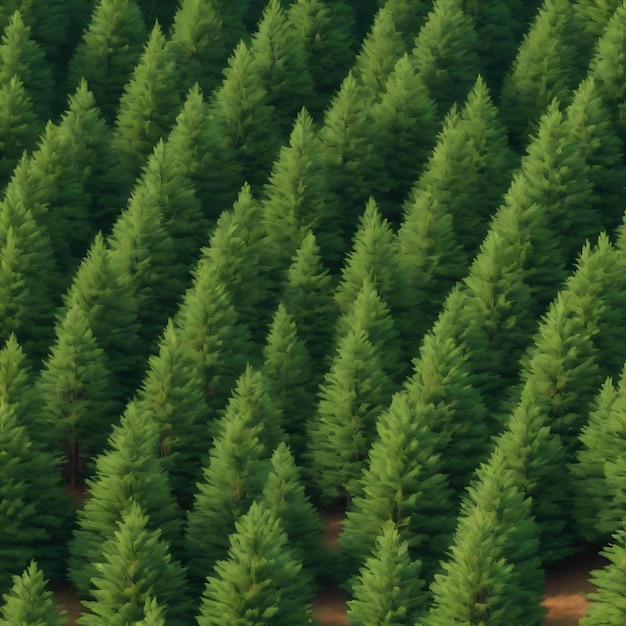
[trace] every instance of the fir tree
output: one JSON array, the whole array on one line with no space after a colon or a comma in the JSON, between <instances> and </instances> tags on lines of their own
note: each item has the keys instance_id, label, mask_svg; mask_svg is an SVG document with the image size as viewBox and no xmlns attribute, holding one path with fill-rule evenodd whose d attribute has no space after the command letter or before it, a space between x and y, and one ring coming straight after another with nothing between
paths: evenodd
<instances>
[{"instance_id":1,"label":"fir tree","mask_svg":"<svg viewBox=\"0 0 626 626\"><path fill-rule=\"evenodd\" d=\"M374 193L382 204L383 213L395 223L399 222L398 208L422 168L428 154L431 150L439 124L437 109L421 74L415 68L407 53L395 65L386 82L384 90L371 110L371 122L374 128L372 135L375 151L381 158L381 162L375 164L384 170L387 177L374 188Z\"/></svg>"},{"instance_id":2,"label":"fir tree","mask_svg":"<svg viewBox=\"0 0 626 626\"><path fill-rule=\"evenodd\" d=\"M289 7L288 20L294 30L297 39L303 42L308 69L313 79L315 87L314 93L309 96L306 105L315 118L319 117L332 93L336 90L351 64L356 43L354 30L355 14L353 9L343 0L329 2L324 0L297 0Z\"/></svg>"},{"instance_id":3,"label":"fir tree","mask_svg":"<svg viewBox=\"0 0 626 626\"><path fill-rule=\"evenodd\" d=\"M16 10L11 16L2 36L2 42L0 46L0 84L6 84L15 76L23 83L26 94L31 98L33 108L40 121L45 123L52 114L52 101L54 86L51 70L44 53L39 44L31 34L31 27L25 24L20 10Z\"/></svg>"},{"instance_id":4,"label":"fir tree","mask_svg":"<svg viewBox=\"0 0 626 626\"><path fill-rule=\"evenodd\" d=\"M61 447L64 452L67 478L70 485L76 487L81 472L85 473L85 464L103 451L115 411L119 407L111 398L111 380L104 353L95 340L84 311L77 307L71 309L60 319L56 329L56 341L41 371L36 390L41 397L42 407L39 419L46 428L46 438L52 444Z\"/></svg>"},{"instance_id":5,"label":"fir tree","mask_svg":"<svg viewBox=\"0 0 626 626\"><path fill-rule=\"evenodd\" d=\"M618 0L576 0L573 4L573 9L577 22L578 30L577 32L578 46L581 56L583 55L587 58L591 58L596 43L603 34L606 27L609 21L617 9L622 3Z\"/></svg>"},{"instance_id":6,"label":"fir tree","mask_svg":"<svg viewBox=\"0 0 626 626\"><path fill-rule=\"evenodd\" d=\"M281 129L283 137L287 135L297 114L314 93L313 79L308 69L307 57L303 41L288 20L279 0L269 0L265 8L257 30L252 36L250 43L250 53L252 60L251 71L256 73L260 83L267 92L266 103L275 108L277 114L275 130Z\"/></svg>"},{"instance_id":7,"label":"fir tree","mask_svg":"<svg viewBox=\"0 0 626 626\"><path fill-rule=\"evenodd\" d=\"M236 532L231 536L227 559L218 562L214 574L208 577L202 599L198 621L199 626L221 626L225 621L246 626L261 623L270 623L276 626L297 626L310 624L311 618L310 599L311 589L309 579L301 570L301 565L292 549L278 519L261 504L254 503L246 515L236 523Z\"/></svg>"},{"instance_id":8,"label":"fir tree","mask_svg":"<svg viewBox=\"0 0 626 626\"><path fill-rule=\"evenodd\" d=\"M148 598L155 594L163 604L168 624L179 626L189 623L190 604L186 598L185 569L173 558L166 542L161 536L160 530L154 528L141 506L131 497L113 533L102 546L102 552L90 582L92 600L85 601L84 605L91 612L82 614L77 623L84 626L124 626L142 618L144 613L143 609Z\"/></svg>"},{"instance_id":9,"label":"fir tree","mask_svg":"<svg viewBox=\"0 0 626 626\"><path fill-rule=\"evenodd\" d=\"M555 97L562 103L567 103L574 87L582 77L575 44L575 40L572 5L568 0L545 0L531 27L520 45L513 65L503 84L500 107L506 124L509 128L512 144L519 150L524 148L528 140L528 133L535 133L540 117Z\"/></svg>"},{"instance_id":10,"label":"fir tree","mask_svg":"<svg viewBox=\"0 0 626 626\"><path fill-rule=\"evenodd\" d=\"M265 197L263 201L263 221L269 240L268 244L275 247L277 270L286 266L298 249L309 230L315 233L324 257L337 264L342 254L343 243L340 226L333 219L339 210L326 185L324 166L320 156L321 144L313 129L313 121L304 108L295 121L288 146L283 146L265 187Z\"/></svg>"},{"instance_id":11,"label":"fir tree","mask_svg":"<svg viewBox=\"0 0 626 626\"><path fill-rule=\"evenodd\" d=\"M581 626L593 626L601 624L620 624L626 616L626 603L622 591L624 578L626 574L624 570L624 558L626 547L626 533L622 526L613 534L613 541L600 554L610 560L604 568L592 571L591 576L591 581L597 588L596 592L588 594L587 598L592 601L586 614L580 621Z\"/></svg>"},{"instance_id":12,"label":"fir tree","mask_svg":"<svg viewBox=\"0 0 626 626\"><path fill-rule=\"evenodd\" d=\"M543 580L536 526L532 517L530 501L526 498L514 472L507 468L507 462L503 454L495 453L489 463L481 465L476 482L471 486L464 502L449 557L443 564L443 573L436 575L430 591L434 594L434 602L428 615L421 623L428 626L442 626L454 623L481 624L497 624L511 621L532 625L540 624L546 610L539 605L543 590Z\"/></svg>"},{"instance_id":13,"label":"fir tree","mask_svg":"<svg viewBox=\"0 0 626 626\"><path fill-rule=\"evenodd\" d=\"M113 147L118 152L123 171L131 180L137 176L141 167L159 139L163 137L170 131L181 104L179 73L158 23L154 27L139 59L131 77L126 84L120 100L116 118Z\"/></svg>"},{"instance_id":14,"label":"fir tree","mask_svg":"<svg viewBox=\"0 0 626 626\"><path fill-rule=\"evenodd\" d=\"M288 438L295 455L299 458L304 450L306 437L305 428L308 420L314 412L316 387L312 373L314 365L306 346L299 335L296 323L282 303L278 307L269 330L263 353L264 360L262 371L269 394L278 410L282 411L285 430L288 434Z\"/></svg>"},{"instance_id":15,"label":"fir tree","mask_svg":"<svg viewBox=\"0 0 626 626\"><path fill-rule=\"evenodd\" d=\"M272 468L263 489L262 498L267 508L279 519L296 556L303 565L303 569L313 577L325 574L323 555L323 524L305 492L300 471L296 464L289 447L282 441L275 449L271 459Z\"/></svg>"},{"instance_id":16,"label":"fir tree","mask_svg":"<svg viewBox=\"0 0 626 626\"><path fill-rule=\"evenodd\" d=\"M407 393L399 393L394 396L390 406L378 418L377 435L373 443L353 500L349 508L339 543L346 577L355 576L376 548L376 542L386 521L391 520L400 540L407 543L411 560L421 562L421 578L430 580L444 549L448 545L453 531L456 514L456 500L443 470L444 460L436 453L437 435L433 433L430 423L435 412L434 406L415 407Z\"/></svg>"},{"instance_id":17,"label":"fir tree","mask_svg":"<svg viewBox=\"0 0 626 626\"><path fill-rule=\"evenodd\" d=\"M415 40L411 56L416 74L420 75L442 115L454 104L464 101L482 69L478 53L480 46L473 19L463 11L463 2L456 0L435 0L433 7Z\"/></svg>"},{"instance_id":18,"label":"fir tree","mask_svg":"<svg viewBox=\"0 0 626 626\"><path fill-rule=\"evenodd\" d=\"M18 625L23 626L62 626L65 622L65 615L61 614L55 605L52 593L46 589L46 581L36 562L32 560L22 574L13 578L13 584L9 592L3 595L3 604L0 608L0 626L13 626Z\"/></svg>"},{"instance_id":19,"label":"fir tree","mask_svg":"<svg viewBox=\"0 0 626 626\"><path fill-rule=\"evenodd\" d=\"M163 606L159 604L155 598L148 595L145 602L143 612L143 619L133 624L133 626L166 626Z\"/></svg>"},{"instance_id":20,"label":"fir tree","mask_svg":"<svg viewBox=\"0 0 626 626\"><path fill-rule=\"evenodd\" d=\"M389 520L381 526L381 532L376 541L376 548L361 569L353 589L353 599L348 602L348 615L349 623L355 626L367 626L372 624L406 626L414 624L426 607L427 595L423 589L424 582L420 577L421 562L410 559L407 542L401 539L393 521Z\"/></svg>"},{"instance_id":21,"label":"fir tree","mask_svg":"<svg viewBox=\"0 0 626 626\"><path fill-rule=\"evenodd\" d=\"M37 138L42 129L33 108L33 101L26 92L24 85L16 75L0 84L0 186L4 189L12 173L24 151L31 151L35 146Z\"/></svg>"},{"instance_id":22,"label":"fir tree","mask_svg":"<svg viewBox=\"0 0 626 626\"><path fill-rule=\"evenodd\" d=\"M407 47L410 48L419 32L420 29L424 22L430 8L431 3L421 0L415 2L411 0L377 0L378 6L389 12Z\"/></svg>"},{"instance_id":23,"label":"fir tree","mask_svg":"<svg viewBox=\"0 0 626 626\"><path fill-rule=\"evenodd\" d=\"M406 50L403 34L397 27L394 21L394 12L385 5L377 12L370 30L363 42L351 70L358 85L359 94L363 99L376 98L384 91L387 80L394 67Z\"/></svg>"},{"instance_id":24,"label":"fir tree","mask_svg":"<svg viewBox=\"0 0 626 626\"><path fill-rule=\"evenodd\" d=\"M139 409L135 404L129 403L119 425L115 426L109 440L109 449L96 459L94 477L86 481L90 496L78 513L77 524L70 546L69 578L84 597L91 594L90 581L98 574L99 564L104 562L103 549L107 541L114 537L120 521L128 510L130 501L134 500L148 516L150 530L161 529L163 538L176 553L177 544L180 540L181 514L170 492L170 487L163 463L158 454L157 428L150 413Z\"/></svg>"},{"instance_id":25,"label":"fir tree","mask_svg":"<svg viewBox=\"0 0 626 626\"><path fill-rule=\"evenodd\" d=\"M142 49L147 38L146 28L139 8L135 0L100 0L95 6L88 25L68 65L68 77L70 86L78 85L82 77L86 80L98 103L107 122L112 123L115 117L121 95L141 55Z\"/></svg>"}]
</instances>

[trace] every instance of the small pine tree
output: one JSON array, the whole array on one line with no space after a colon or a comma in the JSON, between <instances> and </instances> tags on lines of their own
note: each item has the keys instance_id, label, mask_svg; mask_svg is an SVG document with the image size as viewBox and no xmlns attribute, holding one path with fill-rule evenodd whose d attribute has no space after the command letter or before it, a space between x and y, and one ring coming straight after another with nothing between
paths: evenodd
<instances>
[{"instance_id":1,"label":"small pine tree","mask_svg":"<svg viewBox=\"0 0 626 626\"><path fill-rule=\"evenodd\" d=\"M214 574L208 577L202 599L198 621L199 626L222 626L225 622L247 626L262 623L270 623L274 626L303 626L311 623L311 610L310 606L311 588L309 579L302 571L296 554L290 549L287 537L278 519L261 504L253 503L246 515L236 523L235 532L231 535L228 558L217 563Z\"/></svg>"},{"instance_id":2,"label":"small pine tree","mask_svg":"<svg viewBox=\"0 0 626 626\"><path fill-rule=\"evenodd\" d=\"M84 605L91 612L82 614L77 623L81 626L125 626L141 619L144 615L143 609L147 600L154 594L162 601L167 622L173 626L189 625L190 604L186 597L185 569L173 558L166 542L162 539L160 530L154 528L141 506L131 497L122 515L113 534L102 546L102 552L90 582L92 600L85 601Z\"/></svg>"},{"instance_id":3,"label":"small pine tree","mask_svg":"<svg viewBox=\"0 0 626 626\"><path fill-rule=\"evenodd\" d=\"M0 608L0 626L62 626L65 622L65 614L60 613L55 604L52 592L46 589L46 581L36 562L32 560L22 574L14 577L12 586L8 593L3 594L3 604Z\"/></svg>"},{"instance_id":4,"label":"small pine tree","mask_svg":"<svg viewBox=\"0 0 626 626\"><path fill-rule=\"evenodd\" d=\"M354 626L368 626L372 624L406 626L414 625L417 619L424 611L427 605L427 593L423 590L424 582L420 577L421 563L410 558L407 542L402 540L394 522L389 520L382 525L381 532L376 541L376 547L361 569L353 588L353 599L348 602L348 620Z\"/></svg>"}]
</instances>

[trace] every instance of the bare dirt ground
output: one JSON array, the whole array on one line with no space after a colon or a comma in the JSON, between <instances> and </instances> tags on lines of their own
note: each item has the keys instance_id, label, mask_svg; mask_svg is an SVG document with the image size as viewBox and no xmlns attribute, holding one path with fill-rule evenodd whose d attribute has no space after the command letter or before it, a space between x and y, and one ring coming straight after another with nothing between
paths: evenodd
<instances>
[{"instance_id":1,"label":"bare dirt ground","mask_svg":"<svg viewBox=\"0 0 626 626\"><path fill-rule=\"evenodd\" d=\"M545 595L542 604L549 610L542 626L576 626L585 613L588 602L584 596L595 588L589 581L589 571L606 565L607 560L597 554L600 548L590 548L584 552L550 565L546 571ZM313 600L313 614L319 626L349 626L346 614L346 593L341 589L332 588L321 591ZM54 593L59 607L67 612L67 626L74 626L81 609L79 598L75 590L67 583L53 583L50 587ZM325 542L330 551L337 550L338 540L345 514L339 511L320 510L325 523Z\"/></svg>"}]
</instances>

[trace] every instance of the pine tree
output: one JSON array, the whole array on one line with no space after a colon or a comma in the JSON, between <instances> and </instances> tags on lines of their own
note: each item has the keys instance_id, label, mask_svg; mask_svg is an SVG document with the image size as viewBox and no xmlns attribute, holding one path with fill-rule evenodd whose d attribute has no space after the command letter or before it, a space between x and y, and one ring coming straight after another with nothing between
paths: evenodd
<instances>
[{"instance_id":1,"label":"pine tree","mask_svg":"<svg viewBox=\"0 0 626 626\"><path fill-rule=\"evenodd\" d=\"M399 220L399 208L411 186L421 171L425 160L432 148L439 123L437 108L422 77L415 67L407 53L395 65L386 82L384 90L371 110L371 122L374 128L372 135L375 151L381 158L381 163L375 163L384 170L386 177L373 189L374 193L382 207L384 214L397 224Z\"/></svg>"},{"instance_id":2,"label":"pine tree","mask_svg":"<svg viewBox=\"0 0 626 626\"><path fill-rule=\"evenodd\" d=\"M507 466L507 460L503 454L495 453L489 463L482 465L463 505L453 543L447 560L442 563L443 573L436 575L430 591L434 594L434 602L428 615L421 623L427 626L446 626L453 623L480 624L521 623L538 626L541 622L546 610L539 605L543 590L543 581L536 525L532 517L530 501L524 496L523 489L516 476Z\"/></svg>"},{"instance_id":3,"label":"pine tree","mask_svg":"<svg viewBox=\"0 0 626 626\"><path fill-rule=\"evenodd\" d=\"M106 120L110 123L114 121L121 95L141 55L147 36L146 28L139 8L135 0L100 0L95 6L88 25L68 65L68 77L70 86L77 86L82 78L87 81Z\"/></svg>"},{"instance_id":4,"label":"pine tree","mask_svg":"<svg viewBox=\"0 0 626 626\"><path fill-rule=\"evenodd\" d=\"M60 446L64 453L67 479L72 488L77 486L81 472L85 472L85 464L103 451L116 409L120 408L111 397L111 379L106 362L106 357L94 338L85 314L79 307L71 308L59 321L56 330L56 341L41 371L37 385L37 390L42 402L40 421L46 429L47 441L54 446Z\"/></svg>"},{"instance_id":5,"label":"pine tree","mask_svg":"<svg viewBox=\"0 0 626 626\"><path fill-rule=\"evenodd\" d=\"M181 104L179 71L166 44L166 40L157 22L154 27L120 99L115 124L113 147L118 152L123 171L131 180L137 176L141 167L153 149L158 140L163 137L170 131Z\"/></svg>"},{"instance_id":6,"label":"pine tree","mask_svg":"<svg viewBox=\"0 0 626 626\"><path fill-rule=\"evenodd\" d=\"M277 114L274 132L282 138L287 136L292 126L294 118L314 93L313 79L309 71L304 43L289 21L286 13L281 6L280 0L269 0L265 8L256 32L252 36L249 47L252 60L251 71L255 72L262 86L267 92L266 103L275 108ZM282 133L276 132L280 129Z\"/></svg>"},{"instance_id":7,"label":"pine tree","mask_svg":"<svg viewBox=\"0 0 626 626\"><path fill-rule=\"evenodd\" d=\"M103 548L108 540L114 537L118 526L132 499L140 506L149 518L149 528L153 530L160 529L164 540L176 554L180 542L181 514L172 496L163 461L159 458L158 449L157 429L151 414L130 402L119 424L115 426L109 440L109 450L96 458L94 476L86 481L90 496L78 513L77 524L70 546L69 578L83 596L91 595L90 582L98 573L99 563L103 562Z\"/></svg>"},{"instance_id":8,"label":"pine tree","mask_svg":"<svg viewBox=\"0 0 626 626\"><path fill-rule=\"evenodd\" d=\"M580 621L581 626L593 626L601 624L620 624L626 616L626 603L621 591L626 573L624 569L624 558L626 547L626 532L622 526L613 534L613 540L600 554L610 560L603 568L592 571L591 576L591 581L597 588L596 592L588 594L587 598L592 601L586 614Z\"/></svg>"},{"instance_id":9,"label":"pine tree","mask_svg":"<svg viewBox=\"0 0 626 626\"><path fill-rule=\"evenodd\" d=\"M573 4L573 9L578 28L578 45L579 53L586 58L591 58L596 43L603 34L606 27L609 21L617 9L622 3L618 0L576 0Z\"/></svg>"},{"instance_id":10,"label":"pine tree","mask_svg":"<svg viewBox=\"0 0 626 626\"><path fill-rule=\"evenodd\" d=\"M444 549L448 545L453 531L456 514L456 500L443 469L444 461L436 452L437 436L432 430L430 422L435 411L433 406L416 407L405 391L395 395L389 407L378 418L377 435L372 445L353 500L350 505L339 542L346 578L356 574L376 548L376 542L386 521L391 520L400 540L407 543L411 560L421 562L421 578L430 580Z\"/></svg>"},{"instance_id":11,"label":"pine tree","mask_svg":"<svg viewBox=\"0 0 626 626\"><path fill-rule=\"evenodd\" d=\"M353 599L348 602L348 615L349 623L355 626L367 626L372 624L406 626L416 623L416 618L422 614L427 605L427 595L423 589L424 582L420 577L421 562L410 559L407 542L401 539L393 521L389 520L382 525L381 532L376 541L376 548L361 569L353 589Z\"/></svg>"},{"instance_id":12,"label":"pine tree","mask_svg":"<svg viewBox=\"0 0 626 626\"><path fill-rule=\"evenodd\" d=\"M374 99L383 92L389 75L406 50L406 45L403 39L403 33L395 24L393 11L385 5L377 12L370 30L364 39L351 71L358 84L359 95L364 99Z\"/></svg>"},{"instance_id":13,"label":"pine tree","mask_svg":"<svg viewBox=\"0 0 626 626\"><path fill-rule=\"evenodd\" d=\"M582 77L582 69L575 46L574 18L571 3L567 0L545 0L531 27L520 45L513 65L503 84L500 107L505 121L510 130L511 142L520 151L526 146L530 132L535 134L540 117L555 97L564 104L569 101L572 90Z\"/></svg>"},{"instance_id":14,"label":"pine tree","mask_svg":"<svg viewBox=\"0 0 626 626\"><path fill-rule=\"evenodd\" d=\"M293 258L285 279L282 301L287 311L293 318L300 336L304 342L311 357L316 371L311 384L315 386L326 369L323 363L327 357L337 315L337 307L333 304L332 279L328 270L322 264L320 251L313 233L307 233Z\"/></svg>"},{"instance_id":15,"label":"pine tree","mask_svg":"<svg viewBox=\"0 0 626 626\"><path fill-rule=\"evenodd\" d=\"M416 74L420 75L438 108L440 115L444 115L453 104L464 101L477 77L483 70L478 54L480 46L473 19L463 10L463 3L459 0L435 0L433 7L415 40L411 55Z\"/></svg>"},{"instance_id":16,"label":"pine tree","mask_svg":"<svg viewBox=\"0 0 626 626\"><path fill-rule=\"evenodd\" d=\"M323 558L323 524L305 492L300 471L295 462L290 448L282 441L275 449L271 459L272 469L263 488L262 499L267 507L281 523L291 546L306 572L313 577L325 574L325 564Z\"/></svg>"},{"instance_id":17,"label":"pine tree","mask_svg":"<svg viewBox=\"0 0 626 626\"><path fill-rule=\"evenodd\" d=\"M33 102L27 93L23 83L16 75L0 84L0 187L4 189L11 175L24 151L31 151L35 146L37 138L42 129L33 108Z\"/></svg>"},{"instance_id":18,"label":"pine tree","mask_svg":"<svg viewBox=\"0 0 626 626\"><path fill-rule=\"evenodd\" d=\"M420 0L416 2L409 0L377 0L378 6L389 12L398 30L402 37L407 48L410 48L419 32L427 16L431 3L426 1Z\"/></svg>"},{"instance_id":19,"label":"pine tree","mask_svg":"<svg viewBox=\"0 0 626 626\"><path fill-rule=\"evenodd\" d=\"M236 523L236 532L231 536L228 558L217 563L214 574L208 577L203 595L198 622L199 626L221 626L226 622L249 626L261 623L270 623L276 626L297 626L311 624L310 598L311 590L309 579L301 570L301 565L295 553L290 549L288 539L278 519L261 504L254 503L246 515Z\"/></svg>"},{"instance_id":20,"label":"pine tree","mask_svg":"<svg viewBox=\"0 0 626 626\"><path fill-rule=\"evenodd\" d=\"M212 571L216 562L226 556L228 547L228 537L235 529L235 522L246 513L254 500L260 496L271 468L269 457L272 451L261 441L267 437L265 425L258 420L264 416L254 411L239 411L242 399L236 398L218 424L217 432L209 456L208 464L204 467L202 478L198 484L193 507L188 517L186 540L190 582L197 588Z\"/></svg>"},{"instance_id":21,"label":"pine tree","mask_svg":"<svg viewBox=\"0 0 626 626\"><path fill-rule=\"evenodd\" d=\"M314 232L324 258L337 264L343 251L341 227L333 220L339 210L327 187L324 168L321 158L321 143L313 130L313 120L304 108L296 119L290 138L289 146L282 146L266 185L263 203L263 218L269 241L266 245L273 245L275 249L277 270L287 265L300 246L308 231Z\"/></svg>"},{"instance_id":22,"label":"pine tree","mask_svg":"<svg viewBox=\"0 0 626 626\"><path fill-rule=\"evenodd\" d=\"M32 35L30 26L25 24L20 10L16 10L11 16L2 36L2 42L0 46L0 84L8 83L15 76L23 83L25 91L32 101L33 108L40 121L45 123L52 114L52 101L54 89L53 79L50 67L45 55L38 42Z\"/></svg>"},{"instance_id":23,"label":"pine tree","mask_svg":"<svg viewBox=\"0 0 626 626\"><path fill-rule=\"evenodd\" d=\"M55 605L52 593L46 589L46 581L36 562L32 560L22 574L13 578L13 584L9 592L3 595L3 604L0 608L0 626L13 626L18 625L31 626L62 626L65 622L65 615L61 614Z\"/></svg>"},{"instance_id":24,"label":"pine tree","mask_svg":"<svg viewBox=\"0 0 626 626\"><path fill-rule=\"evenodd\" d=\"M329 2L324 0L297 0L289 7L288 20L294 30L297 39L303 42L308 69L314 81L315 89L305 104L315 119L320 116L332 94L337 88L350 67L356 45L354 29L355 23L355 11L343 0Z\"/></svg>"},{"instance_id":25,"label":"pine tree","mask_svg":"<svg viewBox=\"0 0 626 626\"><path fill-rule=\"evenodd\" d=\"M143 611L143 619L133 624L133 626L166 626L163 606L158 603L157 600L149 595L147 595Z\"/></svg>"},{"instance_id":26,"label":"pine tree","mask_svg":"<svg viewBox=\"0 0 626 626\"><path fill-rule=\"evenodd\" d=\"M185 569L172 556L166 541L162 538L160 530L154 528L142 507L131 497L122 514L116 529L102 546L102 552L90 582L91 600L85 601L84 605L91 612L82 614L77 623L82 626L124 626L144 617L145 602L154 594L164 606L167 623L173 626L182 626L189 623L190 604L186 597Z\"/></svg>"}]
</instances>

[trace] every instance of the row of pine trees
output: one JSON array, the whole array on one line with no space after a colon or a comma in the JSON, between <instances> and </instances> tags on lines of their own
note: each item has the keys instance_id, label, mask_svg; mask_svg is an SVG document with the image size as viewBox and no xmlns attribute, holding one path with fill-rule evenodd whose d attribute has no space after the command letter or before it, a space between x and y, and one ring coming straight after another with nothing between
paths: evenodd
<instances>
[{"instance_id":1,"label":"row of pine trees","mask_svg":"<svg viewBox=\"0 0 626 626\"><path fill-rule=\"evenodd\" d=\"M604 545L609 564L592 576L599 589L582 624L625 624L626 552L626 227L623 222L626 187L626 2L615 0L386 0L178 0L13 0L0 6L0 520L0 625L63 624L46 581L68 579L83 599L80 626L310 625L312 595L330 584L346 588L351 625L540 625L545 566L590 544ZM348 512L336 555L324 549L320 506Z\"/></svg>"}]
</instances>

